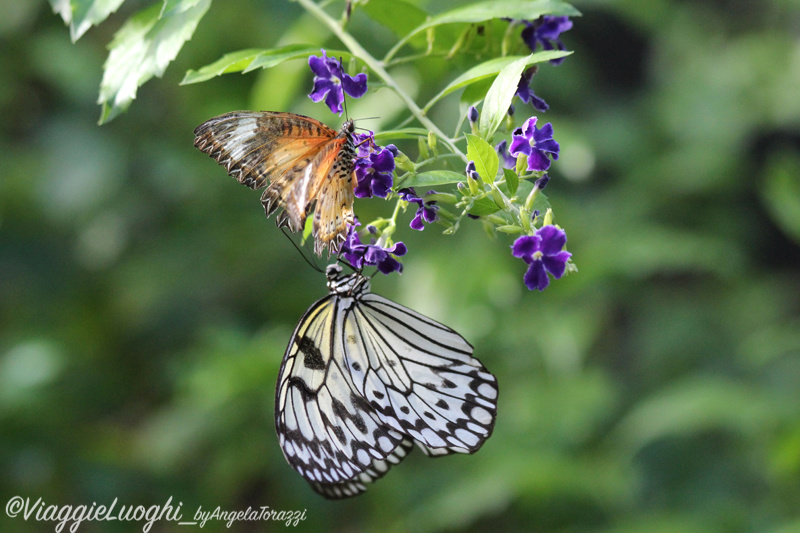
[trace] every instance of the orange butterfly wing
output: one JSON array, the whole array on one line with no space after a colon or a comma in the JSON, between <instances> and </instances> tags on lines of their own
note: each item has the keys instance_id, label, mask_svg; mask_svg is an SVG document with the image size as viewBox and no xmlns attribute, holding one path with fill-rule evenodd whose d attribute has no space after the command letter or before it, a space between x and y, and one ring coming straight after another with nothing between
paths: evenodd
<instances>
[{"instance_id":1,"label":"orange butterfly wing","mask_svg":"<svg viewBox=\"0 0 800 533\"><path fill-rule=\"evenodd\" d=\"M210 119L195 129L195 146L212 157L241 183L255 189L268 186L261 197L267 216L282 208L277 220L279 226L287 226L294 232L302 230L308 213L316 202L312 236L315 241L315 252L319 255L327 248L329 253L337 251L345 236L348 226L354 219L352 207L353 201L355 147L352 140L352 122L347 122L339 133L314 119L293 113L237 111Z\"/></svg>"}]
</instances>

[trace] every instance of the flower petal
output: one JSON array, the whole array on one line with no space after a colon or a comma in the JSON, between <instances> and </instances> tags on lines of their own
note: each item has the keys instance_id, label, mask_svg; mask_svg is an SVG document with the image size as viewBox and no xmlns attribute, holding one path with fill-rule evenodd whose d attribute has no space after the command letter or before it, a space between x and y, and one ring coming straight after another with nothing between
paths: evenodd
<instances>
[{"instance_id":1,"label":"flower petal","mask_svg":"<svg viewBox=\"0 0 800 533\"><path fill-rule=\"evenodd\" d=\"M537 230L536 234L541 238L540 250L546 255L554 255L561 251L566 243L567 239L566 234L563 230L551 225L547 225Z\"/></svg>"},{"instance_id":2,"label":"flower petal","mask_svg":"<svg viewBox=\"0 0 800 533\"><path fill-rule=\"evenodd\" d=\"M521 135L521 128L517 128L514 132L511 145L509 149L510 155L516 158L521 155L530 155L531 151L530 141ZM520 131L520 134L516 133Z\"/></svg>"},{"instance_id":3,"label":"flower petal","mask_svg":"<svg viewBox=\"0 0 800 533\"><path fill-rule=\"evenodd\" d=\"M551 163L547 157L544 152L543 152L534 148L528 158L528 170L535 171L541 171L546 170L550 167Z\"/></svg>"},{"instance_id":4,"label":"flower petal","mask_svg":"<svg viewBox=\"0 0 800 533\"><path fill-rule=\"evenodd\" d=\"M571 255L569 252L564 251L556 255L543 257L541 261L545 269L553 275L555 279L560 279L564 274L567 261Z\"/></svg>"},{"instance_id":5,"label":"flower petal","mask_svg":"<svg viewBox=\"0 0 800 533\"><path fill-rule=\"evenodd\" d=\"M536 235L525 235L516 239L512 246L512 256L520 258L532 257L533 253L538 250L541 238Z\"/></svg>"},{"instance_id":6,"label":"flower petal","mask_svg":"<svg viewBox=\"0 0 800 533\"><path fill-rule=\"evenodd\" d=\"M553 138L553 129L552 124L548 122L539 129L535 129L533 133L533 138L537 145L540 143Z\"/></svg>"},{"instance_id":7,"label":"flower petal","mask_svg":"<svg viewBox=\"0 0 800 533\"><path fill-rule=\"evenodd\" d=\"M326 95L330 91L334 88L334 84L328 79L320 78L315 80L313 89L309 96L314 102L318 102L322 100Z\"/></svg>"},{"instance_id":8,"label":"flower petal","mask_svg":"<svg viewBox=\"0 0 800 533\"><path fill-rule=\"evenodd\" d=\"M533 261L530 265L523 279L525 284L529 290L536 290L543 291L549 284L549 279L545 270L545 268L541 261Z\"/></svg>"},{"instance_id":9,"label":"flower petal","mask_svg":"<svg viewBox=\"0 0 800 533\"><path fill-rule=\"evenodd\" d=\"M344 73L341 79L343 88L346 93L353 98L361 98L367 91L367 76L365 73L361 73L356 76L352 77Z\"/></svg>"},{"instance_id":10,"label":"flower petal","mask_svg":"<svg viewBox=\"0 0 800 533\"><path fill-rule=\"evenodd\" d=\"M325 101L326 104L333 113L338 113L340 116L343 111L342 104L344 98L341 87L332 83L333 86L326 98Z\"/></svg>"},{"instance_id":11,"label":"flower petal","mask_svg":"<svg viewBox=\"0 0 800 533\"><path fill-rule=\"evenodd\" d=\"M331 74L330 70L328 68L324 57L310 56L308 60L309 65L312 71L316 76L324 78L330 78Z\"/></svg>"}]
</instances>

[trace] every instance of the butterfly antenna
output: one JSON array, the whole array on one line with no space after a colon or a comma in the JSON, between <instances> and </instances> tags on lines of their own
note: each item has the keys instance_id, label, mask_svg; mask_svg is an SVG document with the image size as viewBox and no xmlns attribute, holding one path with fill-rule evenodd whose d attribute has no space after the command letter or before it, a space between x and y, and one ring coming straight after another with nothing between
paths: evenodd
<instances>
[{"instance_id":1,"label":"butterfly antenna","mask_svg":"<svg viewBox=\"0 0 800 533\"><path fill-rule=\"evenodd\" d=\"M300 254L307 264L313 269L321 273L324 271L309 259L303 249L294 241L286 230L285 227L281 227L281 230L286 237Z\"/></svg>"},{"instance_id":2,"label":"butterfly antenna","mask_svg":"<svg viewBox=\"0 0 800 533\"><path fill-rule=\"evenodd\" d=\"M347 97L346 93L342 92L344 109L345 115L346 120L349 120L349 114L347 108ZM343 61L343 59L340 55L340 65L342 65L342 69L344 70ZM348 18L349 20L349 15Z\"/></svg>"}]
</instances>

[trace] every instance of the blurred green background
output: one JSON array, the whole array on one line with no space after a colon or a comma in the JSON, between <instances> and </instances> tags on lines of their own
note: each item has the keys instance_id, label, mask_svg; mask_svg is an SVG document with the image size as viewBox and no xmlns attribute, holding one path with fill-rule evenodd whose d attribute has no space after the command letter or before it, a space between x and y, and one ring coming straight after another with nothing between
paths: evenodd
<instances>
[{"instance_id":1,"label":"blurred green background","mask_svg":"<svg viewBox=\"0 0 800 533\"><path fill-rule=\"evenodd\" d=\"M496 431L477 455L429 459L417 452L357 499L334 503L320 499L284 461L273 428L275 379L290 332L307 306L326 293L323 276L309 268L261 210L257 194L239 185L192 145L192 128L213 115L236 109L290 110L336 121L323 106L310 103L311 75L300 60L268 71L229 75L196 85L178 86L183 74L235 50L297 41L341 47L294 3L247 0L216 2L166 74L142 87L129 112L98 128L96 99L108 42L125 18L148 2L126 2L120 12L72 45L68 31L46 2L0 0L0 504L18 495L57 504L163 504L171 495L189 519L197 507L308 509L301 531L800 532L800 10L793 0L574 2L584 15L563 38L574 54L560 67L543 66L533 86L552 108L543 118L553 123L562 150L547 191L580 271L535 294L521 284L525 265L510 255L508 236L488 240L478 222L467 222L454 237L443 236L435 225L418 234L406 227L414 213L406 213L398 236L409 248L404 274L374 281L374 290L450 325L471 340L476 354L498 378L501 391ZM393 72L419 101L426 101L458 72L441 58ZM381 116L372 129L395 126L400 108L387 89L350 104L351 117ZM357 12L351 30L379 54L391 46L393 36ZM457 96L434 108L433 119L451 132L457 116ZM1 513L2 531L52 531L55 524L10 519ZM355 210L363 218L389 214L388 203L358 200ZM138 524L85 524L79 531L140 531ZM282 523L239 524L233 530L282 530ZM153 531L188 531L186 527L160 522ZM459 4L428 1L431 12ZM208 522L204 530L224 530L224 523ZM533 114L520 103L517 120Z\"/></svg>"}]
</instances>

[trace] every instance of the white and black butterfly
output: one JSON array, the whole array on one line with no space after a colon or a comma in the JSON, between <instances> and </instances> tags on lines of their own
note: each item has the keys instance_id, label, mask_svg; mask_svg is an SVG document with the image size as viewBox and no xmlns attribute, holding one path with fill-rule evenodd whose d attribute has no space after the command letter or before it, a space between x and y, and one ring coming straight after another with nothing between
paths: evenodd
<instances>
[{"instance_id":1,"label":"white and black butterfly","mask_svg":"<svg viewBox=\"0 0 800 533\"><path fill-rule=\"evenodd\" d=\"M382 476L409 453L414 442L430 456L476 452L492 433L496 417L498 390L496 378L472 355L473 347L455 331L406 307L369 292L369 280L359 273L344 275L340 266L334 264L327 267L329 295L313 304L304 315L292 334L280 372L276 394L276 423L280 444L287 461L320 493L329 498L342 498L356 495L366 490L366 484Z\"/></svg>"}]
</instances>

